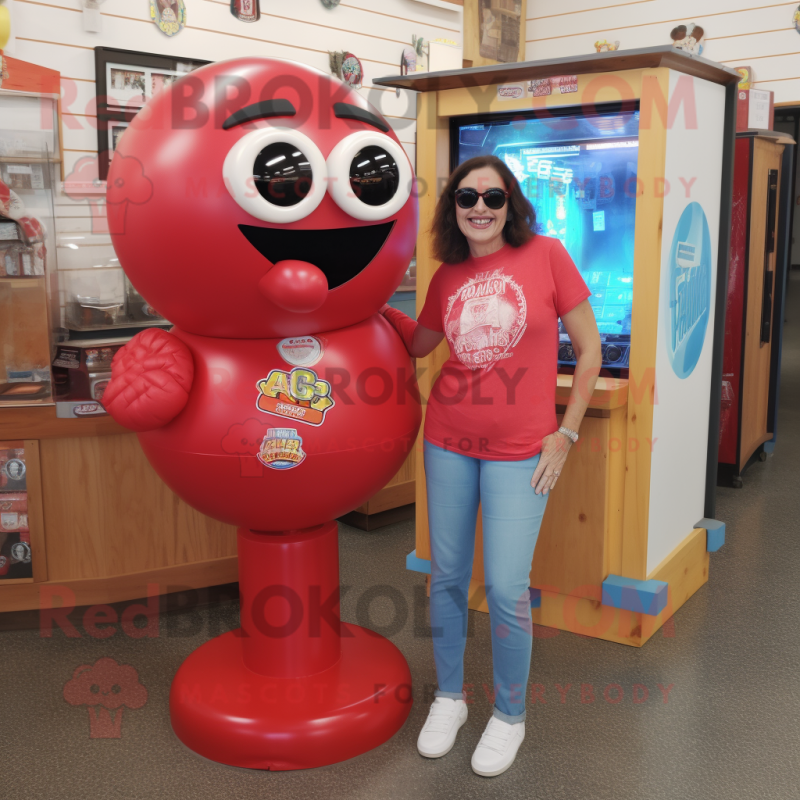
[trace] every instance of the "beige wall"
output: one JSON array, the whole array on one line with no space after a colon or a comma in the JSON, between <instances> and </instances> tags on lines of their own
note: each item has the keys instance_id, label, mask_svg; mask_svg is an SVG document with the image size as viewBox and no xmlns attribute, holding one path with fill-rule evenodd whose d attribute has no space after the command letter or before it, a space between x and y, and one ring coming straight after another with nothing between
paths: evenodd
<instances>
[{"instance_id":1,"label":"beige wall","mask_svg":"<svg viewBox=\"0 0 800 800\"><path fill-rule=\"evenodd\" d=\"M634 0L604 4L595 0L569 0L556 4L549 0L528 0L526 45L526 59L531 60L592 53L597 40L619 40L621 50L670 44L669 32L678 24L692 22L701 25L706 30L706 46L703 56L730 66L749 65L754 69L757 88L774 91L776 103L800 102L800 36L794 28L792 18L798 3L769 0Z\"/></svg>"}]
</instances>

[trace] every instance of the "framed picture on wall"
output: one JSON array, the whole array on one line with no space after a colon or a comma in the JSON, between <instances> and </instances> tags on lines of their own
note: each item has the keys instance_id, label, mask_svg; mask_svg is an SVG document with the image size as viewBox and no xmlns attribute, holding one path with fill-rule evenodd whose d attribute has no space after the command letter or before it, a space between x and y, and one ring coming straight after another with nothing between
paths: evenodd
<instances>
[{"instance_id":1,"label":"framed picture on wall","mask_svg":"<svg viewBox=\"0 0 800 800\"><path fill-rule=\"evenodd\" d=\"M101 47L95 47L98 154L98 171L100 180L106 180L112 155L116 149L120 138L134 117L146 102L184 75L210 62L202 60L179 58L155 54Z\"/></svg>"},{"instance_id":2,"label":"framed picture on wall","mask_svg":"<svg viewBox=\"0 0 800 800\"><path fill-rule=\"evenodd\" d=\"M112 120L108 124L110 139L109 143L110 145L109 162L114 152L117 148L122 135L130 123L126 121Z\"/></svg>"},{"instance_id":3,"label":"framed picture on wall","mask_svg":"<svg viewBox=\"0 0 800 800\"><path fill-rule=\"evenodd\" d=\"M514 62L519 59L520 41L522 18L522 0L479 0L480 56L503 63Z\"/></svg>"}]
</instances>

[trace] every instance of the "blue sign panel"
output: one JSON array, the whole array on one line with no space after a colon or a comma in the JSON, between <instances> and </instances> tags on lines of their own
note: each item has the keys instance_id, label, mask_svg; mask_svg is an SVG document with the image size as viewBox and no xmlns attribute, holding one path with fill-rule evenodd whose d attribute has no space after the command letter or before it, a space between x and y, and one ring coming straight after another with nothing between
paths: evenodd
<instances>
[{"instance_id":1,"label":"blue sign panel","mask_svg":"<svg viewBox=\"0 0 800 800\"><path fill-rule=\"evenodd\" d=\"M668 304L668 333L667 346L670 362L675 373L681 380L686 378L694 371L703 349L710 314L712 257L710 232L705 213L699 203L693 201L684 210L678 222L671 246L668 265L669 275L669 290L664 299Z\"/></svg>"}]
</instances>

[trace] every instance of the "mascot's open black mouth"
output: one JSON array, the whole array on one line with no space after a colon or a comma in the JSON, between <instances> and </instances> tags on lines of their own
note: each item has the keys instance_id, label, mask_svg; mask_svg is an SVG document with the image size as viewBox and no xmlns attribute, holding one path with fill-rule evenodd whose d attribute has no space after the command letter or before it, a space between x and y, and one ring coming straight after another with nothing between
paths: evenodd
<instances>
[{"instance_id":1,"label":"mascot's open black mouth","mask_svg":"<svg viewBox=\"0 0 800 800\"><path fill-rule=\"evenodd\" d=\"M238 226L249 242L267 259L274 264L283 260L298 260L313 264L326 275L329 290L342 285L356 276L366 268L377 255L388 238L395 223L392 221L375 225L346 228L314 230L289 230L281 228L267 228L245 225Z\"/></svg>"}]
</instances>

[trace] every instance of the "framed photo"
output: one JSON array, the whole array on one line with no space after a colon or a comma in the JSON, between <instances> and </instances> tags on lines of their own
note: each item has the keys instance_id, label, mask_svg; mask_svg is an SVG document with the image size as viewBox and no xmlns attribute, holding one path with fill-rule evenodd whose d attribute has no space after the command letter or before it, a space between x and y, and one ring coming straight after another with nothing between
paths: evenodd
<instances>
[{"instance_id":1,"label":"framed photo","mask_svg":"<svg viewBox=\"0 0 800 800\"><path fill-rule=\"evenodd\" d=\"M113 120L109 122L110 146L109 160L113 156L113 152L117 149L120 138L129 125L130 123L126 121Z\"/></svg>"},{"instance_id":2,"label":"framed photo","mask_svg":"<svg viewBox=\"0 0 800 800\"><path fill-rule=\"evenodd\" d=\"M145 103L184 75L210 62L202 60L176 58L162 55L102 47L95 47L98 150L98 170L100 180L106 180L111 158L124 131Z\"/></svg>"}]
</instances>

